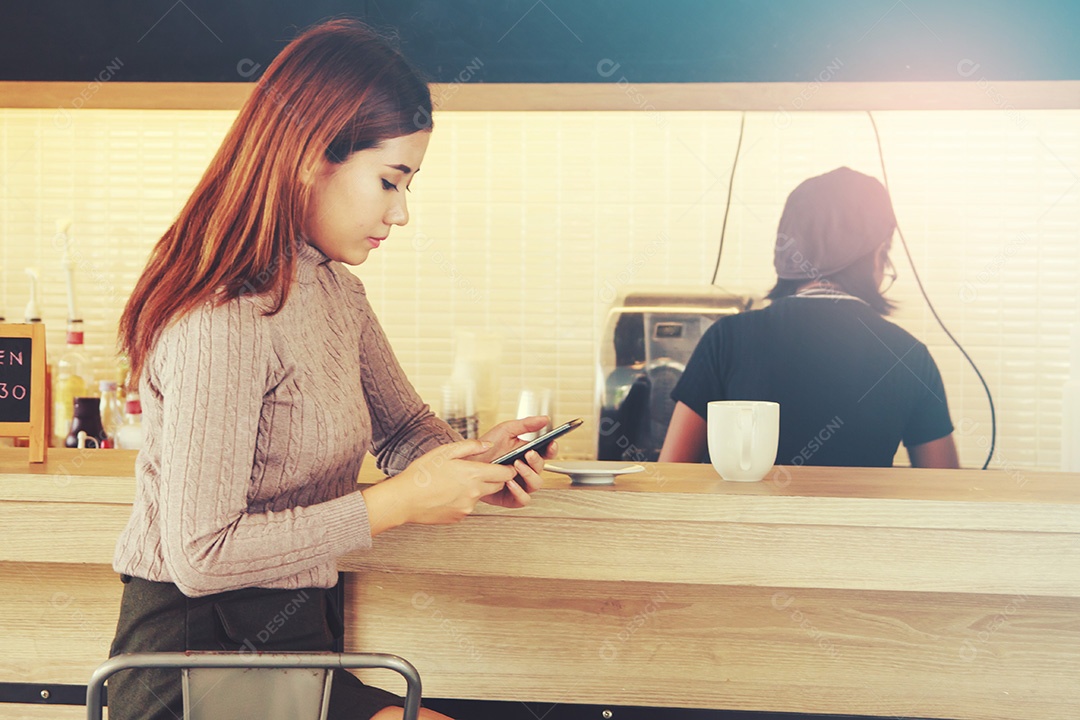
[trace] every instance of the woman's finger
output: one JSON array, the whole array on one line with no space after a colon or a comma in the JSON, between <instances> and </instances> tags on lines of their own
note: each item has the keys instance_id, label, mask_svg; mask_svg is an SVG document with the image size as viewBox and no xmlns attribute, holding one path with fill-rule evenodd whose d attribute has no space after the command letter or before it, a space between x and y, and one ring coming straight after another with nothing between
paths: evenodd
<instances>
[{"instance_id":1,"label":"woman's finger","mask_svg":"<svg viewBox=\"0 0 1080 720\"><path fill-rule=\"evenodd\" d=\"M524 473L533 474L526 464L519 460L515 462L515 468L519 473L515 479L506 483L506 488L510 495L514 497L520 505L528 504L531 500L529 493L531 489L536 489L531 486L536 485L536 480L528 478ZM522 482L526 483L524 487L520 484Z\"/></svg>"},{"instance_id":2,"label":"woman's finger","mask_svg":"<svg viewBox=\"0 0 1080 720\"><path fill-rule=\"evenodd\" d=\"M543 482L542 478L538 473L542 471L543 465L543 461L535 451L530 451L526 457L532 456L532 461L528 463L522 460L516 461L514 467L518 474L518 477L525 482L527 492L534 492L543 486Z\"/></svg>"},{"instance_id":3,"label":"woman's finger","mask_svg":"<svg viewBox=\"0 0 1080 720\"><path fill-rule=\"evenodd\" d=\"M524 434L539 431L548 425L551 419L546 416L532 416L524 418L506 421L494 427L491 432L497 432L505 433L506 437L512 438Z\"/></svg>"}]
</instances>

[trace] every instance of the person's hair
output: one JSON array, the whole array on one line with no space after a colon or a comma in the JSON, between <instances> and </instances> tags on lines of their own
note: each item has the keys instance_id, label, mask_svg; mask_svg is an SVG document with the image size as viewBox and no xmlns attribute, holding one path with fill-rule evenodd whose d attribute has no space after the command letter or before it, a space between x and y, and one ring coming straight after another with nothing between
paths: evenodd
<instances>
[{"instance_id":1,"label":"person's hair","mask_svg":"<svg viewBox=\"0 0 1080 720\"><path fill-rule=\"evenodd\" d=\"M270 295L272 304L265 313L276 314L286 302L294 272L296 243L303 242L304 222L315 174L324 161L343 163L352 153L378 146L382 141L432 129L432 105L429 87L397 50L378 34L358 21L337 18L308 29L282 50L255 86L217 152L173 224L158 241L119 321L119 346L130 358L132 377L137 379L163 327L207 300L222 304L249 293Z\"/></svg>"},{"instance_id":2,"label":"person's hair","mask_svg":"<svg viewBox=\"0 0 1080 720\"><path fill-rule=\"evenodd\" d=\"M837 286L845 292L864 301L875 311L884 316L896 309L896 305L881 294L874 274L877 250L861 258L847 267L826 277L795 279L779 279L766 297L771 300L775 300L794 295L800 287L814 280L823 280Z\"/></svg>"}]
</instances>

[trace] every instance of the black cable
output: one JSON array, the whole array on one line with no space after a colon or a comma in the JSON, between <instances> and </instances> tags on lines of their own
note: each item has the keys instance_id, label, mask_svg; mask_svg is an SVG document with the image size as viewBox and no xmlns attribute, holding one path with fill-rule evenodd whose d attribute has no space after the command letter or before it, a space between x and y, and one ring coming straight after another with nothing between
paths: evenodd
<instances>
[{"instance_id":1,"label":"black cable","mask_svg":"<svg viewBox=\"0 0 1080 720\"><path fill-rule=\"evenodd\" d=\"M914 276L923 297L934 318L948 337L960 351L971 366L982 384L988 400L992 424L990 448L982 469L987 470L995 448L996 438L996 415L991 392L983 376L973 360L967 352L951 333L938 315L926 292L919 276L899 223L897 221L897 231ZM872 111L866 110L867 114L870 120L874 133L885 186L891 197L891 191L889 185L880 136Z\"/></svg>"},{"instance_id":2,"label":"black cable","mask_svg":"<svg viewBox=\"0 0 1080 720\"><path fill-rule=\"evenodd\" d=\"M739 158L744 135L746 115L745 110L741 116L739 136L731 169L731 173L729 179L729 185L725 208L724 216L714 272L712 278L711 284L715 285L718 274L722 251L731 204L733 192L733 182Z\"/></svg>"}]
</instances>

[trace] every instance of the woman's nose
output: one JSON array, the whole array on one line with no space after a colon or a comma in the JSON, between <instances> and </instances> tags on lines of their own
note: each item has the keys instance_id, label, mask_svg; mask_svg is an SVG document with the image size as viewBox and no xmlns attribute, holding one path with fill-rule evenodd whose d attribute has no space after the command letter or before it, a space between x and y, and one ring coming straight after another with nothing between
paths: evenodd
<instances>
[{"instance_id":1,"label":"woman's nose","mask_svg":"<svg viewBox=\"0 0 1080 720\"><path fill-rule=\"evenodd\" d=\"M384 222L389 225L396 225L403 226L407 224L409 217L405 196L402 192L394 201L388 209Z\"/></svg>"}]
</instances>

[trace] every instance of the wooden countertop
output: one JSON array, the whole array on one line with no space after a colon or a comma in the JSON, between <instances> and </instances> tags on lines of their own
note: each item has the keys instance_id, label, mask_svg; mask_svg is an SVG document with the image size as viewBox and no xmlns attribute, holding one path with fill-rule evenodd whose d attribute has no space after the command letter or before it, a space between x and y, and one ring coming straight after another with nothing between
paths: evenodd
<instances>
[{"instance_id":1,"label":"wooden countertop","mask_svg":"<svg viewBox=\"0 0 1080 720\"><path fill-rule=\"evenodd\" d=\"M482 576L512 568L523 577L726 584L760 584L809 587L1042 594L1080 597L1080 476L1064 473L798 467L784 468L783 475L756 484L721 481L709 465L646 464L646 472L618 478L614 487L572 487L566 475L545 473L546 486L526 509L506 510L481 504L473 516L456 526L406 526L377 537L373 551L351 554L341 560L342 570L381 570ZM133 495L134 452L52 450L45 465L29 466L20 451L0 451L0 524L7 538L0 546L0 561L110 563L115 540L127 519ZM377 482L382 476L372 465L361 472L360 482Z\"/></svg>"},{"instance_id":2,"label":"wooden countertop","mask_svg":"<svg viewBox=\"0 0 1080 720\"><path fill-rule=\"evenodd\" d=\"M645 463L646 472L620 477L614 486L572 487L565 474L546 472L546 489L622 494L645 493L799 498L974 502L979 503L1027 503L1080 506L1080 473L1029 471L938 470L903 468L883 468L777 467L765 481L754 483L726 482L709 465L699 464ZM46 501L75 501L88 498L100 501L131 502L134 486L113 482L98 485L98 481L134 478L135 451L113 450L109 451L50 449L47 463L27 464L25 449L0 448L0 475L8 476L0 490L0 500L25 498ZM370 457L359 475L359 483L374 483L384 478ZM40 484L41 475L54 478L48 486ZM107 492L107 497L95 496L94 491Z\"/></svg>"},{"instance_id":3,"label":"wooden countertop","mask_svg":"<svg viewBox=\"0 0 1080 720\"><path fill-rule=\"evenodd\" d=\"M516 511L481 505L474 515L453 526L405 526L376 537L373 549L341 558L348 595L346 649L396 652L417 664L429 696L556 703L588 703L989 720L1075 720L1080 709L1080 473L790 467L764 483L724 483L708 465L646 464L646 472L618 478L612 487L572 487L565 476L549 472L530 506ZM51 450L47 465L29 466L24 450L0 450L0 636L6 639L0 681L82 682L105 656L118 611L119 583L108 564L134 495L134 452ZM382 478L371 462L358 479L365 484Z\"/></svg>"}]
</instances>

